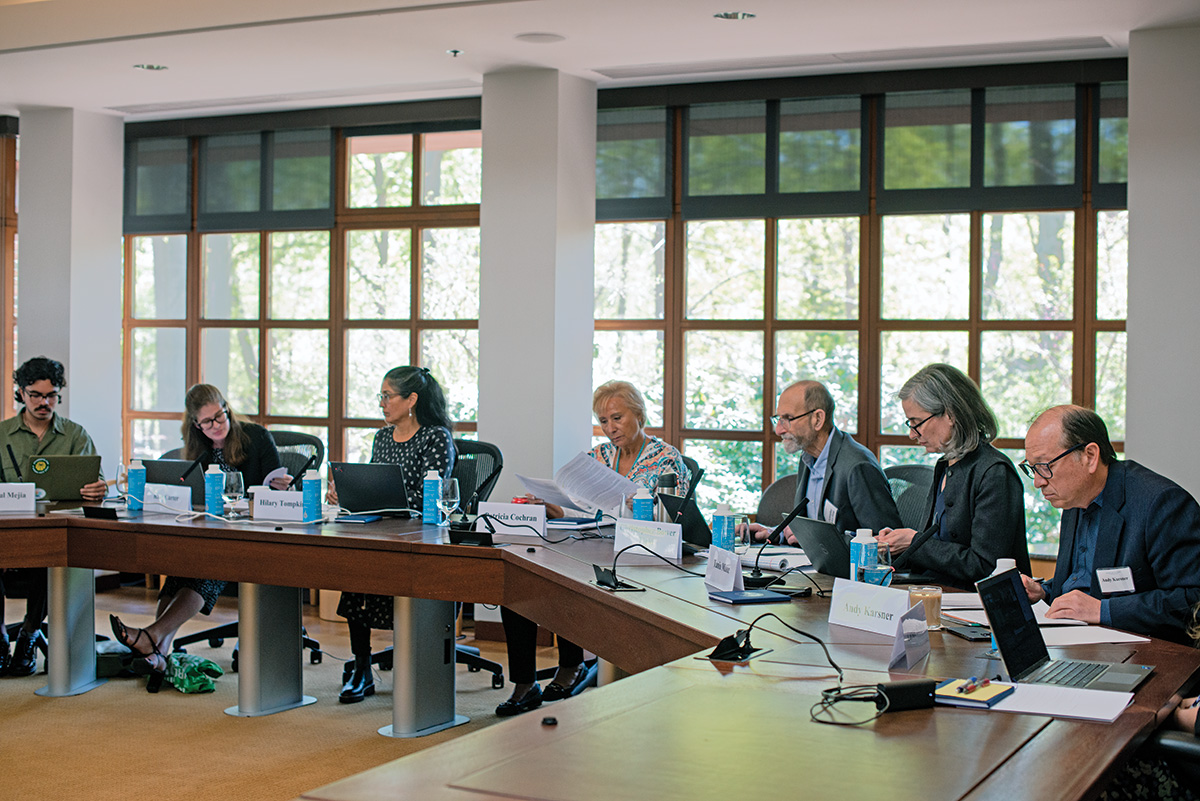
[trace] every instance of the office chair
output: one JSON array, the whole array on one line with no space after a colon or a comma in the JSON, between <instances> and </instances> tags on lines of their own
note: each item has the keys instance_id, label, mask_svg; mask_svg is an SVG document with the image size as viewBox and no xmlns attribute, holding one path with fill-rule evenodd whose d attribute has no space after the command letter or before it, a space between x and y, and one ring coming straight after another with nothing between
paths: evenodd
<instances>
[{"instance_id":1,"label":"office chair","mask_svg":"<svg viewBox=\"0 0 1200 801\"><path fill-rule=\"evenodd\" d=\"M324 443L316 436L305 433L279 430L271 432L282 463L293 477L315 456L311 469L320 469L325 453ZM186 646L206 640L211 647L222 647L225 639L238 637L238 622L235 621L176 638L173 644L173 651L186 652ZM304 634L302 647L310 650L310 664L321 664L323 657L319 642ZM238 672L238 651L235 646L232 656L232 671ZM169 453L183 453L181 448L164 454L162 458L181 458L181 456L170 456Z\"/></svg>"},{"instance_id":2,"label":"office chair","mask_svg":"<svg viewBox=\"0 0 1200 801\"><path fill-rule=\"evenodd\" d=\"M1150 736L1142 750L1147 756L1162 758L1167 762L1175 773L1181 784L1194 792L1200 791L1200 738L1187 732L1160 729Z\"/></svg>"},{"instance_id":3,"label":"office chair","mask_svg":"<svg viewBox=\"0 0 1200 801\"><path fill-rule=\"evenodd\" d=\"M473 514L475 504L488 500L499 478L503 465L502 453L498 447L490 443L456 438L454 442L456 459L451 477L458 479L460 496L464 511ZM498 663L482 658L477 647L455 644L455 663L466 665L469 672L489 671L492 675L492 687L498 689L504 687L504 668ZM372 655L371 662L384 670L392 669L393 655L391 647ZM353 668L353 660L347 662L344 671L343 682L348 681Z\"/></svg>"},{"instance_id":4,"label":"office chair","mask_svg":"<svg viewBox=\"0 0 1200 801\"><path fill-rule=\"evenodd\" d=\"M920 530L922 528L927 510L928 494L933 481L934 469L927 465L897 465L886 468L884 472L888 480L890 491L896 503L903 527Z\"/></svg>"},{"instance_id":5,"label":"office chair","mask_svg":"<svg viewBox=\"0 0 1200 801\"><path fill-rule=\"evenodd\" d=\"M799 474L794 473L777 478L763 493L757 507L755 519L758 524L772 528L778 525L795 505L794 498Z\"/></svg>"}]
</instances>

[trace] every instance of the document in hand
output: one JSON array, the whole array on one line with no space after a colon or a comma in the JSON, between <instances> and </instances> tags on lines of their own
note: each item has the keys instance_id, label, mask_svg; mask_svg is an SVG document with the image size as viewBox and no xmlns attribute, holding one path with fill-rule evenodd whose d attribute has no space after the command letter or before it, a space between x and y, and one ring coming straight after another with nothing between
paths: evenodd
<instances>
[{"instance_id":1,"label":"document in hand","mask_svg":"<svg viewBox=\"0 0 1200 801\"><path fill-rule=\"evenodd\" d=\"M622 504L636 493L638 485L585 453L580 453L556 472L553 480L531 478L516 474L526 491L550 503L594 514L597 509L610 510Z\"/></svg>"}]
</instances>

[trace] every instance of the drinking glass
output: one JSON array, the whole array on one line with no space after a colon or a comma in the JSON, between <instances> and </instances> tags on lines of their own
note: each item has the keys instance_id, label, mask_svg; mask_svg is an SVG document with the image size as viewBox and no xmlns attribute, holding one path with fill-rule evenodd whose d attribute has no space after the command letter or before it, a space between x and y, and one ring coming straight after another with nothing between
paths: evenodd
<instances>
[{"instance_id":1,"label":"drinking glass","mask_svg":"<svg viewBox=\"0 0 1200 801\"><path fill-rule=\"evenodd\" d=\"M910 606L915 604L919 601L923 603L927 624L927 630L942 630L941 616L942 598L942 592L941 587L925 586L923 587L910 587L909 592L909 600Z\"/></svg>"},{"instance_id":2,"label":"drinking glass","mask_svg":"<svg viewBox=\"0 0 1200 801\"><path fill-rule=\"evenodd\" d=\"M224 500L231 505L242 499L244 495L244 483L242 474L239 472L226 472L225 477L224 486L222 494ZM227 516L231 519L239 516L238 512L232 509Z\"/></svg>"},{"instance_id":3,"label":"drinking glass","mask_svg":"<svg viewBox=\"0 0 1200 801\"><path fill-rule=\"evenodd\" d=\"M449 516L457 507L460 499L458 482L456 478L450 478L442 481L441 489L441 493L437 503L438 507L442 514L442 518L438 525L443 526L449 525Z\"/></svg>"}]
</instances>

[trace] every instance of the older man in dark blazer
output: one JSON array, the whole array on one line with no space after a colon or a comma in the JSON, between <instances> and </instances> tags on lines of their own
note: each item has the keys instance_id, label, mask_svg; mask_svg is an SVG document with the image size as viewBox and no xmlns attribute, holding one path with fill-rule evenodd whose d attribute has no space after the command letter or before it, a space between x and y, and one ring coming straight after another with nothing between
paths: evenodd
<instances>
[{"instance_id":1,"label":"older man in dark blazer","mask_svg":"<svg viewBox=\"0 0 1200 801\"><path fill-rule=\"evenodd\" d=\"M1200 596L1200 506L1190 494L1175 483L1131 460L1117 461L1103 420L1091 410L1070 405L1050 409L1035 420L1026 437L1026 460L1021 466L1052 505L1063 510L1055 578L1047 585L1023 577L1030 600L1052 600L1049 617L1069 617L1172 640L1187 642L1186 630Z\"/></svg>"},{"instance_id":2,"label":"older man in dark blazer","mask_svg":"<svg viewBox=\"0 0 1200 801\"><path fill-rule=\"evenodd\" d=\"M900 518L885 475L871 452L833 425L834 401L824 384L813 381L800 381L789 386L781 393L772 420L788 454L802 453L795 498L795 505L806 502L803 516L833 523L843 532L865 527L875 532L883 528L901 526ZM750 529L759 540L770 530L754 523ZM796 541L789 529L782 533L786 542L795 545Z\"/></svg>"}]
</instances>

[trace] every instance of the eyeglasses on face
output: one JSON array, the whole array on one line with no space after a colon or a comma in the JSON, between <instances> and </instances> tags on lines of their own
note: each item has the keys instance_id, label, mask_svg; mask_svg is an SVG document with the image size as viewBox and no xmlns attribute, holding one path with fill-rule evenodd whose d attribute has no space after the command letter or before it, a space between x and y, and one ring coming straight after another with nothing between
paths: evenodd
<instances>
[{"instance_id":1,"label":"eyeglasses on face","mask_svg":"<svg viewBox=\"0 0 1200 801\"><path fill-rule=\"evenodd\" d=\"M379 403L387 403L392 399L398 397L405 397L401 393L381 392L374 395Z\"/></svg>"},{"instance_id":2,"label":"eyeglasses on face","mask_svg":"<svg viewBox=\"0 0 1200 801\"><path fill-rule=\"evenodd\" d=\"M813 409L799 415L791 415L783 414L770 416L770 419L773 426L778 426L781 421L790 426L791 423L814 413L818 409Z\"/></svg>"},{"instance_id":3,"label":"eyeglasses on face","mask_svg":"<svg viewBox=\"0 0 1200 801\"><path fill-rule=\"evenodd\" d=\"M1047 480L1053 477L1051 466L1068 455L1085 447L1090 443L1085 442L1081 442L1058 455L1054 458L1046 462L1036 463L1030 463L1024 459L1019 465L1021 469L1028 477L1033 478L1035 475Z\"/></svg>"},{"instance_id":4,"label":"eyeglasses on face","mask_svg":"<svg viewBox=\"0 0 1200 801\"><path fill-rule=\"evenodd\" d=\"M223 423L227 420L227 411L223 408L211 418L201 419L196 421L196 427L202 430L206 430Z\"/></svg>"},{"instance_id":5,"label":"eyeglasses on face","mask_svg":"<svg viewBox=\"0 0 1200 801\"><path fill-rule=\"evenodd\" d=\"M61 394L56 391L48 393L42 393L26 389L22 389L29 401L36 402L46 400L47 402L54 403L61 399Z\"/></svg>"},{"instance_id":6,"label":"eyeglasses on face","mask_svg":"<svg viewBox=\"0 0 1200 801\"><path fill-rule=\"evenodd\" d=\"M919 433L920 427L933 418L939 416L938 414L932 414L917 422L914 422L906 419L905 424L911 431Z\"/></svg>"}]
</instances>

